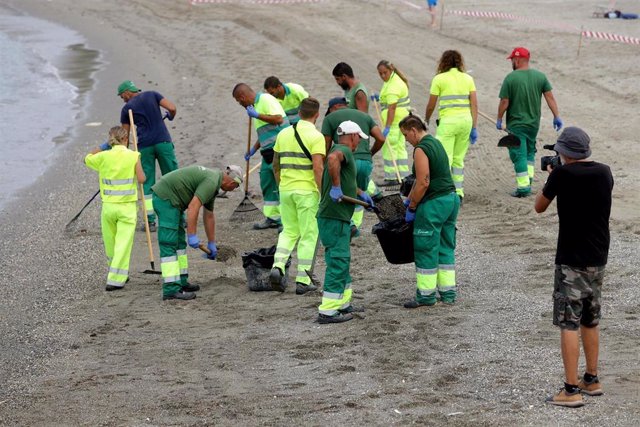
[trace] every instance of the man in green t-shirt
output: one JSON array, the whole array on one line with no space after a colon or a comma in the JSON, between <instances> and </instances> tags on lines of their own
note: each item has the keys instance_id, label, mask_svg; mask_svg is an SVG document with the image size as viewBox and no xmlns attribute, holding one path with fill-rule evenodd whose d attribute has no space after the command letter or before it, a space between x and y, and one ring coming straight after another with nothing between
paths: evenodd
<instances>
[{"instance_id":1,"label":"man in green t-shirt","mask_svg":"<svg viewBox=\"0 0 640 427\"><path fill-rule=\"evenodd\" d=\"M348 108L344 97L331 98L322 126L322 133L325 139L328 150L332 143L338 143L337 129L342 122L350 120L358 124L364 134L372 136L375 140L374 146L370 148L369 139L361 139L354 153L356 164L357 173L356 177L358 188L368 192L374 199L381 194L370 179L373 168L372 156L376 154L385 143L385 138L380 129L371 116L358 110ZM364 208L356 205L352 219L351 234L357 236L363 220Z\"/></svg>"},{"instance_id":2,"label":"man in green t-shirt","mask_svg":"<svg viewBox=\"0 0 640 427\"><path fill-rule=\"evenodd\" d=\"M214 260L217 254L217 248L215 240L215 230L214 203L219 190L231 191L237 188L242 182L243 173L241 167L232 165L227 167L225 172L200 166L191 166L175 170L163 176L152 188L153 207L158 217L158 240L160 248L161 266L163 282L163 300L172 299L189 300L195 298L195 291L199 290L199 286L188 284L188 264L186 250L184 210L186 210L186 229L189 247L200 248L200 242L197 236L197 218L201 207L203 207L203 224L208 240L207 247L209 251L207 258Z\"/></svg>"},{"instance_id":3,"label":"man in green t-shirt","mask_svg":"<svg viewBox=\"0 0 640 427\"><path fill-rule=\"evenodd\" d=\"M361 139L369 138L354 121L345 121L340 124L337 130L339 141L331 149L327 157L326 167L323 172L321 198L317 216L318 220L319 237L325 249L326 272L324 281L322 302L319 308L318 322L322 324L345 322L352 319L352 312L361 311L351 306L351 277L349 272L350 262L350 222L354 209L354 204L342 202L344 196L357 197L373 207L373 202L369 195L357 188L355 159L353 154Z\"/></svg>"},{"instance_id":4,"label":"man in green t-shirt","mask_svg":"<svg viewBox=\"0 0 640 427\"><path fill-rule=\"evenodd\" d=\"M336 82L344 91L348 106L350 108L359 110L365 113L368 113L369 105L369 98L367 89L357 78L356 80L352 67L343 62L339 62L333 69L332 73Z\"/></svg>"},{"instance_id":5,"label":"man in green t-shirt","mask_svg":"<svg viewBox=\"0 0 640 427\"><path fill-rule=\"evenodd\" d=\"M498 131L503 129L502 117L506 111L507 122L506 129L510 133L518 137L520 141L520 147L509 147L509 156L514 165L517 189L510 194L514 197L528 197L531 193L531 184L533 180L535 168L536 139L540 124L541 110L541 99L543 95L553 115L553 126L557 132L562 128L563 123L559 116L557 104L553 95L551 85L544 74L540 71L529 68L530 51L523 47L516 47L507 59L511 59L513 71L505 77L499 95L500 99L496 124Z\"/></svg>"}]
</instances>

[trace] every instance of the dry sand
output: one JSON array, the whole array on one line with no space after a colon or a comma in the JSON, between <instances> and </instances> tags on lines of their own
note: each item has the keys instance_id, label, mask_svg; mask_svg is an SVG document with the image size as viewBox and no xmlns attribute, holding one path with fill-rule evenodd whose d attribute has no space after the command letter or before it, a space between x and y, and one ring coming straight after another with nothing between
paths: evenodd
<instances>
[{"instance_id":1,"label":"dry sand","mask_svg":"<svg viewBox=\"0 0 640 427\"><path fill-rule=\"evenodd\" d=\"M447 1L448 9L502 11L540 21L505 21L446 16L443 31L428 31L428 15L393 0L337 1L300 5L213 4L190 7L186 1L6 0L6 4L75 29L87 36L89 47L101 51L102 68L72 134L52 168L15 203L0 213L2 232L0 323L0 425L322 425L335 424L408 425L638 425L640 418L640 291L638 287L639 198L637 190L639 148L637 46L586 39L577 59L578 35L558 28L557 23L640 37L637 22L591 19L592 5L581 1L532 1ZM366 315L342 325L320 326L313 322L320 296L248 292L239 259L211 264L190 251L192 281L203 286L195 302L161 302L159 277L134 273L124 292L104 293L105 266L99 227L99 203L89 207L77 225L86 232L64 233L64 225L96 190L97 178L82 165L82 158L118 119L121 102L115 95L116 84L130 77L144 89L158 90L178 105L178 117L170 125L180 165L240 163L246 140L246 116L230 95L233 85L242 80L258 88L269 74L302 84L323 102L339 93L330 71L339 60L349 62L364 83L377 91L381 84L374 67L380 59L389 59L410 76L412 105L421 113L426 104L429 83L442 50L459 48L475 78L481 110L494 116L500 83L511 67L505 56L516 45L526 45L533 53L533 66L547 73L566 125L580 125L592 135L594 159L611 165L616 181L612 219L612 242L604 295L600 374L607 392L578 411L549 407L542 400L563 382L558 330L551 325L551 293L557 221L554 208L542 216L533 213L533 199L513 200L507 195L515 183L507 153L494 146L499 135L488 120L479 122L480 143L470 149L467 165L466 200L459 219L458 270L460 298L456 306L406 311L400 303L414 294L415 279L412 265L388 265L374 237L366 231L352 246L355 301L366 306ZM252 232L248 223L237 227L226 220L243 196L238 192L216 203L218 240L240 252L274 244L276 231ZM149 267L143 233L138 232L131 270L138 273ZM539 145L553 142L550 112L544 106ZM634 13L632 1L622 1L618 8ZM365 217L365 231L376 222L373 216ZM84 127L86 122L103 122L101 127ZM533 189L538 190L544 178L539 175ZM250 186L257 192L257 174Z\"/></svg>"}]
</instances>

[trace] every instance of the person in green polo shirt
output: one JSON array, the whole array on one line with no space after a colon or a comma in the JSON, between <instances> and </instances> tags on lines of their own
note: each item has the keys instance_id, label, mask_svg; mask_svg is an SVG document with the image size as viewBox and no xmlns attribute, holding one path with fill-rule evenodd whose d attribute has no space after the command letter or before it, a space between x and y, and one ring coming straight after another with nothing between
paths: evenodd
<instances>
[{"instance_id":1,"label":"person in green polo shirt","mask_svg":"<svg viewBox=\"0 0 640 427\"><path fill-rule=\"evenodd\" d=\"M215 230L214 203L219 190L232 191L242 183L243 172L239 166L228 166L225 172L218 169L194 165L173 171L165 175L152 187L153 195L153 205L158 217L158 240L160 248L161 266L163 282L163 300L172 299L190 300L196 297L194 293L200 286L188 284L188 264L186 250L186 244L194 248L199 248L200 242L197 236L197 220L200 208L204 206L203 215L203 224L208 240L207 247L209 251L208 258L214 260L217 254ZM185 241L184 213L187 210L186 223L186 230L189 241Z\"/></svg>"},{"instance_id":2,"label":"person in green polo shirt","mask_svg":"<svg viewBox=\"0 0 640 427\"><path fill-rule=\"evenodd\" d=\"M291 125L297 123L300 119L298 112L302 100L309 97L309 95L301 85L294 83L282 83L276 76L269 76L264 83L264 90L274 97L279 101L283 108Z\"/></svg>"},{"instance_id":3,"label":"person in green polo shirt","mask_svg":"<svg viewBox=\"0 0 640 427\"><path fill-rule=\"evenodd\" d=\"M361 140L369 138L354 121L345 121L340 124L337 130L339 143L333 145L328 155L322 179L322 194L317 216L320 239L325 249L326 268L323 289L322 301L319 307L318 323L323 324L344 322L352 319L352 312L362 310L351 306L352 282L350 274L350 220L354 211L354 205L343 201L344 196L357 197L373 207L373 201L369 195L357 188L355 159L353 153Z\"/></svg>"},{"instance_id":4,"label":"person in green polo shirt","mask_svg":"<svg viewBox=\"0 0 640 427\"><path fill-rule=\"evenodd\" d=\"M366 88L355 76L352 67L344 62L339 62L333 69L332 73L336 82L344 91L345 98L347 101L349 108L356 109L368 114L369 106L369 96Z\"/></svg>"}]
</instances>

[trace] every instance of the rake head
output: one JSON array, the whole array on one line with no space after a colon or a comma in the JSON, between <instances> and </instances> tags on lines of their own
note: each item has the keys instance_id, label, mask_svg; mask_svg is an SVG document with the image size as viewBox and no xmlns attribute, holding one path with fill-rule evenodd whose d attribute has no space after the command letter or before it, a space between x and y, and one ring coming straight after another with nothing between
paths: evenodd
<instances>
[{"instance_id":1,"label":"rake head","mask_svg":"<svg viewBox=\"0 0 640 427\"><path fill-rule=\"evenodd\" d=\"M248 221L259 220L263 215L261 211L249 198L247 194L245 194L245 197L231 215L230 221L243 222Z\"/></svg>"}]
</instances>

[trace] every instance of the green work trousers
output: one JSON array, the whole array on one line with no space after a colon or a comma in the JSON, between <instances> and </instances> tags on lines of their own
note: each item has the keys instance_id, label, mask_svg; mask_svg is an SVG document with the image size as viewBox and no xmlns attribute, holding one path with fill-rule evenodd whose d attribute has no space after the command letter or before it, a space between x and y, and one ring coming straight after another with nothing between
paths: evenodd
<instances>
[{"instance_id":1,"label":"green work trousers","mask_svg":"<svg viewBox=\"0 0 640 427\"><path fill-rule=\"evenodd\" d=\"M368 192L370 182L370 178L373 168L373 162L366 160L356 159L356 175L357 187L363 191ZM352 224L356 226L359 229L363 221L364 211L364 207L356 204L351 220Z\"/></svg>"},{"instance_id":2,"label":"green work trousers","mask_svg":"<svg viewBox=\"0 0 640 427\"><path fill-rule=\"evenodd\" d=\"M103 240L106 254L109 264L109 269L107 279L107 285L122 287L124 286L129 275L129 269L130 257L133 245L137 216L137 203L133 202L115 203L103 202L101 216L101 224Z\"/></svg>"},{"instance_id":3,"label":"green work trousers","mask_svg":"<svg viewBox=\"0 0 640 427\"><path fill-rule=\"evenodd\" d=\"M518 137L521 143L519 147L512 147L508 148L510 158L514 166L516 177L516 184L518 193L531 193L531 184L534 177L535 165L536 143L538 128L510 127L507 129L513 134Z\"/></svg>"},{"instance_id":4,"label":"green work trousers","mask_svg":"<svg viewBox=\"0 0 640 427\"><path fill-rule=\"evenodd\" d=\"M160 251L161 268L163 283L163 296L173 295L188 283L188 263L186 250L185 225L184 213L179 209L175 208L168 200L162 199L153 194L153 204L155 211L158 216L158 231L157 235Z\"/></svg>"},{"instance_id":5,"label":"green work trousers","mask_svg":"<svg viewBox=\"0 0 640 427\"><path fill-rule=\"evenodd\" d=\"M297 244L297 269L296 282L307 285L311 282L305 271L312 269L318 233L318 227L316 216L319 205L319 193L315 191L282 191L280 195L280 207L283 230L279 235L273 266L284 272L286 263Z\"/></svg>"},{"instance_id":6,"label":"green work trousers","mask_svg":"<svg viewBox=\"0 0 640 427\"><path fill-rule=\"evenodd\" d=\"M436 289L443 301L453 303L456 297L455 262L456 230L456 221L460 205L460 200L456 192L432 199L418 205L414 227L414 251L417 281L416 300L420 303L432 305L436 303Z\"/></svg>"},{"instance_id":7,"label":"green work trousers","mask_svg":"<svg viewBox=\"0 0 640 427\"><path fill-rule=\"evenodd\" d=\"M345 309L350 306L352 293L351 287L352 279L349 272L350 266L350 222L327 218L317 218L320 239L325 249L325 257L326 267L322 299L319 309L320 314L331 316L336 315L340 309Z\"/></svg>"},{"instance_id":8,"label":"green work trousers","mask_svg":"<svg viewBox=\"0 0 640 427\"><path fill-rule=\"evenodd\" d=\"M266 162L263 157L260 169L260 185L263 197L264 204L263 207L263 212L264 216L275 221L280 221L280 202L278 186L273 169L273 165Z\"/></svg>"},{"instance_id":9,"label":"green work trousers","mask_svg":"<svg viewBox=\"0 0 640 427\"><path fill-rule=\"evenodd\" d=\"M443 146L447 154L452 177L457 192L460 197L464 197L464 160L469 147L469 137L472 126L472 120L470 115L462 115L446 116L440 119L437 129L437 138Z\"/></svg>"},{"instance_id":10,"label":"green work trousers","mask_svg":"<svg viewBox=\"0 0 640 427\"><path fill-rule=\"evenodd\" d=\"M407 151L406 148L405 139L397 124L391 126L390 131L382 148L382 152L384 161L384 180L398 181L397 180L396 170L393 163L394 159L397 166L400 177L403 178L410 174Z\"/></svg>"},{"instance_id":11,"label":"green work trousers","mask_svg":"<svg viewBox=\"0 0 640 427\"><path fill-rule=\"evenodd\" d=\"M152 200L152 193L151 188L156 182L156 160L160 168L162 176L174 170L178 169L178 164L175 154L173 142L162 142L148 147L144 147L139 149L141 156L141 164L146 177L146 180L143 186L145 205L149 222L155 222L155 217Z\"/></svg>"}]
</instances>

